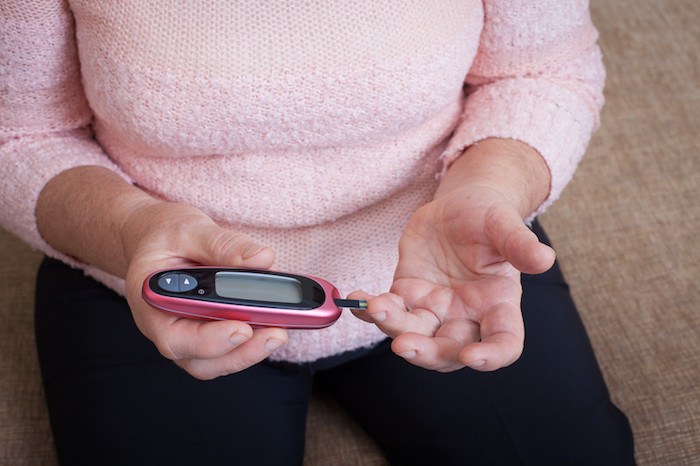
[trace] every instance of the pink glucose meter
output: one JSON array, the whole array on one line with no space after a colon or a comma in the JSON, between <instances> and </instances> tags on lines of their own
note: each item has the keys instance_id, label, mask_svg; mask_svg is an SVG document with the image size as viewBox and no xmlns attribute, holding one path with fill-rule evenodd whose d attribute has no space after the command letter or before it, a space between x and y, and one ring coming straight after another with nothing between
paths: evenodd
<instances>
[{"instance_id":1,"label":"pink glucose meter","mask_svg":"<svg viewBox=\"0 0 700 466\"><path fill-rule=\"evenodd\" d=\"M276 327L300 329L316 329L330 326L340 317L343 307L362 309L367 307L367 301L341 299L337 288L323 279L274 271L238 268L198 267L162 270L149 276L144 282L142 290L143 299L155 308L184 317L212 320L238 320L260 327Z\"/></svg>"}]
</instances>

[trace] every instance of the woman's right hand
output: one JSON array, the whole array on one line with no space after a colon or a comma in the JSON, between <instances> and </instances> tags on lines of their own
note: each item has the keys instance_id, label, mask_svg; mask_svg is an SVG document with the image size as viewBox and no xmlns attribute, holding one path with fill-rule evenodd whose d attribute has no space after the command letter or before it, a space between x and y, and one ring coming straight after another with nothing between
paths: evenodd
<instances>
[{"instance_id":1,"label":"woman's right hand","mask_svg":"<svg viewBox=\"0 0 700 466\"><path fill-rule=\"evenodd\" d=\"M287 331L279 328L264 328L252 329L247 323L236 321L205 321L179 317L154 309L141 298L142 284L148 276L159 269L201 265L212 265L266 269L271 267L275 258L272 249L259 246L242 234L222 228L200 210L185 204L158 202L141 207L130 214L122 227L122 241L128 264L126 279L126 296L136 323L141 332L155 344L161 354L175 363L196 378L206 380L241 371L263 360L288 340Z\"/></svg>"}]
</instances>

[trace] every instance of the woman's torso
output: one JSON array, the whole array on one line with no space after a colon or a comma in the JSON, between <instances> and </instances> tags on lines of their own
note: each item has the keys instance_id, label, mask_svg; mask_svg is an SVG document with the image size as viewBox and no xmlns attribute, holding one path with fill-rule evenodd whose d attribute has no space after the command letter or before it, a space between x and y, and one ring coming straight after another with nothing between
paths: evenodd
<instances>
[{"instance_id":1,"label":"woman's torso","mask_svg":"<svg viewBox=\"0 0 700 466\"><path fill-rule=\"evenodd\" d=\"M85 92L94 114L95 136L107 153L139 186L162 198L194 204L221 223L237 229L277 251L277 269L324 277L338 286L343 294L359 288L374 294L389 289L397 257L397 245L403 226L411 213L433 195L439 156L463 109L463 81L477 49L484 17L480 1L284 2L223 1L201 2L169 2L134 0L72 1ZM377 328L346 314L333 326L320 331L291 331L289 342L272 356L292 361L311 360L370 344L384 338Z\"/></svg>"}]
</instances>

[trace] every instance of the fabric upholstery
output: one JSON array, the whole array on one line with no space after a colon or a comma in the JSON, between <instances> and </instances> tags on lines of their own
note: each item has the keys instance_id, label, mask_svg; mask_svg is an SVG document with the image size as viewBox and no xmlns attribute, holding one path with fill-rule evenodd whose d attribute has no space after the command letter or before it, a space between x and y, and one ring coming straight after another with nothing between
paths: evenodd
<instances>
[{"instance_id":1,"label":"fabric upholstery","mask_svg":"<svg viewBox=\"0 0 700 466\"><path fill-rule=\"evenodd\" d=\"M584 161L560 203L541 219L551 237L592 340L614 400L628 414L635 434L639 463L654 465L700 464L700 238L700 160L700 54L696 45L700 42L700 3L692 1L660 2L655 1L592 1L594 21L601 29L601 43L608 72L607 103L602 116L602 129L594 138Z\"/></svg>"}]
</instances>

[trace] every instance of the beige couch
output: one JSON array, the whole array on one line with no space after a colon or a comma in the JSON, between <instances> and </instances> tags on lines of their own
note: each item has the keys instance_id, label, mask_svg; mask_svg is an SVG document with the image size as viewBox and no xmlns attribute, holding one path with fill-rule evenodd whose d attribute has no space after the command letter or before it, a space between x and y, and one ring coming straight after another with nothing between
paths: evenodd
<instances>
[{"instance_id":1,"label":"beige couch","mask_svg":"<svg viewBox=\"0 0 700 466\"><path fill-rule=\"evenodd\" d=\"M696 0L592 0L593 19L599 27L609 75L603 122L577 175L560 202L541 218L558 252L560 260L588 329L614 399L628 413L635 433L638 463L649 465L700 464L700 244L700 3ZM0 231L0 362L0 464L56 464L33 342L32 304L33 280L40 256L7 234ZM308 423L307 465L387 464L375 446L332 402L316 396Z\"/></svg>"}]
</instances>

